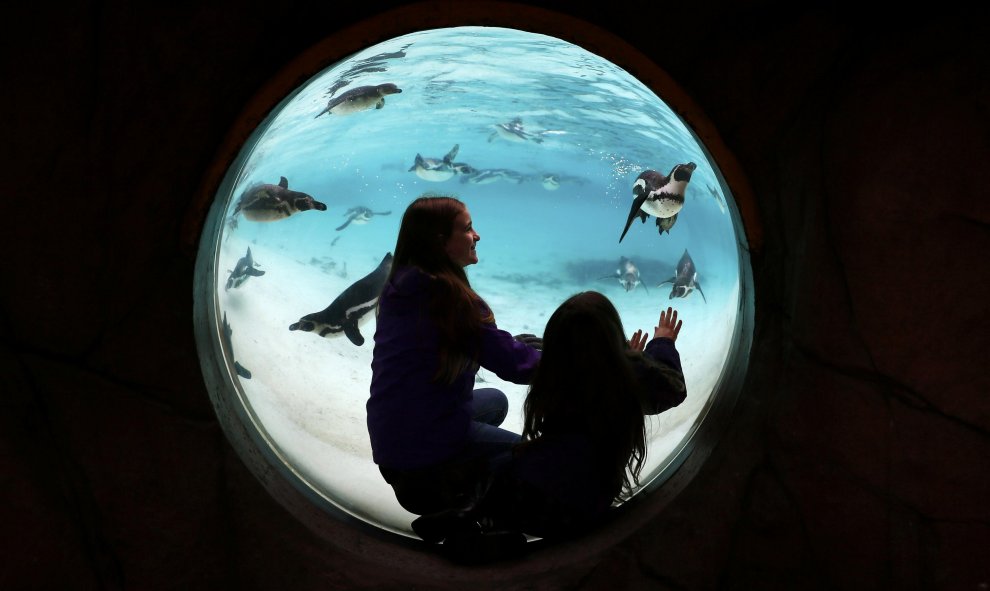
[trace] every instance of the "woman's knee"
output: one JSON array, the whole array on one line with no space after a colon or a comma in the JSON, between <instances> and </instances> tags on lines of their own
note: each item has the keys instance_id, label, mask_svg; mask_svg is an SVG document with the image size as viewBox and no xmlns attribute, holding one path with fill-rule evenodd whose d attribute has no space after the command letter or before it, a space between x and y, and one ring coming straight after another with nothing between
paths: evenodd
<instances>
[{"instance_id":1,"label":"woman's knee","mask_svg":"<svg viewBox=\"0 0 990 591\"><path fill-rule=\"evenodd\" d=\"M474 391L473 398L473 419L493 426L497 426L501 424L507 416L509 403L506 395L500 390L493 388L482 388Z\"/></svg>"}]
</instances>

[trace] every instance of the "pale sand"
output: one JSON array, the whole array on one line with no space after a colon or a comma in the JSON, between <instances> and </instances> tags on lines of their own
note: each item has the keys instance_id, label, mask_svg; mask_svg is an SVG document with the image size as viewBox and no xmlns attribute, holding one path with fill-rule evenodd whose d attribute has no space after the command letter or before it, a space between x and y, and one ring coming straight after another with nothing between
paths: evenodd
<instances>
[{"instance_id":1,"label":"pale sand","mask_svg":"<svg viewBox=\"0 0 990 591\"><path fill-rule=\"evenodd\" d=\"M287 328L301 316L324 309L338 294L376 267L386 252L351 248L347 253L347 274L341 277L342 260L331 269L326 258L318 262L298 260L278 245L250 244L229 233L221 247L218 278L220 308L231 326L234 358L252 372L252 378L240 382L255 417L264 428L274 448L313 489L345 511L397 533L413 536L409 524L416 517L401 508L373 462L365 417L375 325L372 312L360 329L367 342L358 348L343 335L327 338ZM643 485L656 475L691 432L719 377L732 336L738 292L734 287L726 293L706 284L707 306L696 293L684 300L667 300L667 291L650 292L650 306L624 310L621 289L616 292L597 286L576 286L572 292L539 287L527 289L523 298L519 283L495 279L498 260L468 270L474 285L495 311L499 327L512 333L529 332L541 335L548 316L570 293L593 288L607 293L620 308L627 331L650 330L656 324L661 306L675 305L686 324L677 340L688 388L688 399L680 406L650 419L650 449L643 473ZM510 399L510 412L502 427L520 433L525 386L506 383L482 368L478 384L502 389ZM250 278L240 289L223 290L228 273L249 247L264 276ZM716 309L715 302L726 302Z\"/></svg>"}]
</instances>

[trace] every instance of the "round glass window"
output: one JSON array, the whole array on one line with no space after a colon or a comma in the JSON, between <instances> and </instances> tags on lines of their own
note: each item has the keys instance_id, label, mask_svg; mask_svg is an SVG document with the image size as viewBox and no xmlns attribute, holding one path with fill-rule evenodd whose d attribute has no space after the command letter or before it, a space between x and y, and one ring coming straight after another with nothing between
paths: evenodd
<instances>
[{"instance_id":1,"label":"round glass window","mask_svg":"<svg viewBox=\"0 0 990 591\"><path fill-rule=\"evenodd\" d=\"M473 287L491 305L500 329L540 335L557 305L578 291L599 290L615 303L627 332L653 330L661 309L674 305L684 323L678 342L689 395L682 405L650 419L648 455L638 495L659 486L683 458L736 358L748 355L749 337L741 334L745 242L734 201L716 165L692 131L664 101L625 70L580 47L553 37L499 27L454 27L405 35L366 49L314 75L280 103L261 124L230 167L215 199L213 231L204 234L200 262L207 280L196 301L218 345L200 348L202 355L218 357L223 368L215 391L230 398L275 467L330 511L409 538L413 516L401 508L373 462L366 421L377 297L406 205L424 193L455 195L467 204L481 239L477 250L480 263L467 269ZM511 411L502 427L520 433L526 387L508 383L482 368L477 380L507 393Z\"/></svg>"}]
</instances>

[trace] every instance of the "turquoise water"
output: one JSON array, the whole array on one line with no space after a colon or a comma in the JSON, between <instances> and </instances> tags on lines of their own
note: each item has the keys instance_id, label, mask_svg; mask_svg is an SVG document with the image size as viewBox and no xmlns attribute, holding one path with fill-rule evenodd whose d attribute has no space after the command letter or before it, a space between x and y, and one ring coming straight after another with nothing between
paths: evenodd
<instances>
[{"instance_id":1,"label":"turquoise water","mask_svg":"<svg viewBox=\"0 0 990 591\"><path fill-rule=\"evenodd\" d=\"M220 308L232 317L234 351L254 375L242 383L266 398L256 406L283 407L286 422L312 434L334 431L334 421L348 420L362 430L363 402L349 402L348 418L328 418L325 428L306 423L316 404L298 390L279 392L284 382L274 379L262 389L265 359L250 359L250 350L282 338L307 350L285 355L293 376L313 371L314 355L332 372L334 359L357 355L342 336L334 345L341 353L333 353L313 334L288 333L286 327L302 315L322 309L347 285L369 272L394 245L402 213L409 202L426 192L454 195L466 202L482 239L478 247L480 263L467 269L475 289L492 303L499 325L509 331L541 333L547 317L558 304L575 292L594 288L612 298L628 331L653 328L661 307L676 306L686 324L678 342L685 368L691 404L661 420L658 432L675 435L651 447L654 477L692 428L717 384L739 309L739 242L733 221L734 205L715 166L684 123L658 96L621 68L568 42L542 35L501 28L465 27L413 33L369 48L316 75L283 102L246 147L230 193L217 196L228 204L224 218L238 222L225 226L220 240L252 245L265 274L226 294L223 286L242 248L220 256L217 277ZM675 164L697 163L675 226L661 236L651 216L644 224L636 219L620 244L619 240L633 201L632 187L639 173L651 169L667 175ZM304 211L279 222L254 222L231 215L244 189L259 183L278 183L285 176L291 189L304 192L328 206L326 211ZM501 170L513 179L477 185L468 173L440 182L426 181L409 170L417 156L440 159L457 144L455 161L480 171ZM279 280L272 253L304 265L322 299L306 299L305 278L275 302L250 302L252 288ZM337 483L328 468L309 464L301 469L351 511L396 529L406 527L386 511L359 506L363 492ZM357 86L395 83L403 92L386 96L384 106L347 115L322 114L330 98ZM694 260L707 302L696 292L683 299L669 299L670 286L657 286L671 276L685 249ZM370 370L337 386L317 382L311 400L332 399L334 387L351 389L355 400L366 399ZM628 293L614 276L620 257L630 258L639 269L643 285ZM338 231L348 209L357 205L388 213ZM517 119L533 139L514 143L496 134L496 126ZM267 335L245 329L249 310L256 316L282 313ZM284 435L278 446L302 465L312 453ZM363 330L367 339L356 362L362 368L371 351L373 328ZM560 186L550 191L542 180L555 174ZM524 392L509 393L517 410Z\"/></svg>"},{"instance_id":2,"label":"turquoise water","mask_svg":"<svg viewBox=\"0 0 990 591\"><path fill-rule=\"evenodd\" d=\"M474 27L429 31L401 37L360 53L317 76L294 96L264 133L247 162L233 197L254 182L276 183L285 175L291 188L307 192L332 207L328 215L304 213L310 223L290 229L297 241L324 242L326 225L341 221L339 210L362 204L376 211L393 211L390 223L369 223L364 238L393 246L399 216L409 201L426 191L453 193L467 202L487 248L493 240L520 264L549 254L575 260L619 259L665 262L670 270L686 247L705 276L731 281L737 265L736 238L730 219L709 190L725 195L712 166L685 125L654 93L617 66L578 47L555 38L507 29ZM644 225L637 220L621 244L617 242L631 205L633 183L640 172L651 168L666 175L675 164L692 161L699 164L687 189L687 203L671 232L660 237L651 217ZM417 155L441 159L456 144L460 146L455 160L479 169L509 169L525 179L517 185L503 180L479 186L459 176L444 182L425 181L408 171ZM347 115L314 117L327 106L327 89L347 81L337 94L361 85L395 83L403 93L386 96L384 108ZM496 125L519 117L526 130L544 141L516 143L492 136ZM547 191L539 181L544 174L560 175L559 189Z\"/></svg>"}]
</instances>

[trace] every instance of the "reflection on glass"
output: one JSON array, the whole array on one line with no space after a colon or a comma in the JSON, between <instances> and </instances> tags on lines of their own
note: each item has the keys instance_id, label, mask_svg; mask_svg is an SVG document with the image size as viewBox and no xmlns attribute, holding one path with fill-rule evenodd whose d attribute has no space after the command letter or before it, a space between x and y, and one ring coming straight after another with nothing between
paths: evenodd
<instances>
[{"instance_id":1,"label":"reflection on glass","mask_svg":"<svg viewBox=\"0 0 990 591\"><path fill-rule=\"evenodd\" d=\"M740 305L739 241L733 219L734 207L714 163L674 112L648 88L617 66L574 45L555 38L503 28L461 27L408 34L365 50L316 75L281 104L245 147L218 198L226 206L216 253L216 304L236 388L256 425L302 481L341 510L386 530L411 536L411 515L400 507L372 461L365 419L374 331L374 300L407 203L425 192L454 194L467 204L480 235L479 264L467 269L474 288L492 305L499 326L512 333L541 333L549 314L568 296L590 288L605 293L615 304L628 331L653 329L660 309L674 304L685 323L678 342L688 386L687 402L650 420L650 448L641 483L657 481L700 423L732 349ZM525 387L503 382L482 368L478 380L506 391L512 407L503 427L520 432ZM644 199L657 186L686 174L682 205Z\"/></svg>"}]
</instances>

